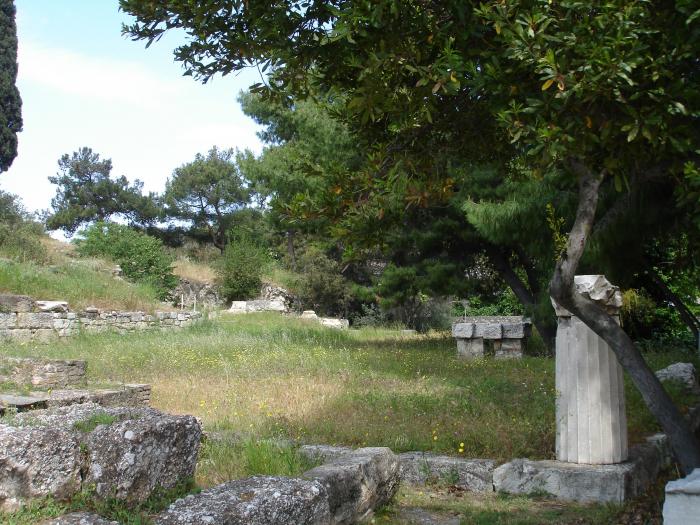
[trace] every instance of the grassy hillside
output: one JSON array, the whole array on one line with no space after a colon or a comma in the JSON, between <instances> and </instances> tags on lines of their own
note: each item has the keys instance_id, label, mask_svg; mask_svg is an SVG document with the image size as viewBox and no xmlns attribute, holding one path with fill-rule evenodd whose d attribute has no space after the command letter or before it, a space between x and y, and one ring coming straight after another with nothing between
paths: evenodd
<instances>
[{"instance_id":1,"label":"grassy hillside","mask_svg":"<svg viewBox=\"0 0 700 525\"><path fill-rule=\"evenodd\" d=\"M439 334L406 337L390 331L367 329L340 332L273 314L224 317L180 332L127 335L88 335L51 345L0 345L0 354L88 359L91 379L98 381L148 382L153 385L153 405L169 412L194 414L202 418L208 430L264 438L289 438L305 442L367 446L390 446L394 451L425 450L471 457L487 457L502 460L515 457L550 458L554 453L554 360L530 357L519 360L457 360L453 338ZM627 386L629 430L632 442L657 429L635 388ZM693 360L692 355L679 353L648 354L651 365L657 369L680 360ZM674 391L676 398L685 404L691 400Z\"/></svg>"},{"instance_id":2,"label":"grassy hillside","mask_svg":"<svg viewBox=\"0 0 700 525\"><path fill-rule=\"evenodd\" d=\"M71 244L52 239L44 234L35 238L42 249L37 257L27 258L12 257L0 249L0 292L29 295L39 300L67 300L72 309L79 310L89 306L95 306L104 309L153 311L157 309L163 309L164 305L158 300L156 291L150 286L143 284L136 284L114 278L112 274L115 263L100 259L78 257Z\"/></svg>"}]
</instances>

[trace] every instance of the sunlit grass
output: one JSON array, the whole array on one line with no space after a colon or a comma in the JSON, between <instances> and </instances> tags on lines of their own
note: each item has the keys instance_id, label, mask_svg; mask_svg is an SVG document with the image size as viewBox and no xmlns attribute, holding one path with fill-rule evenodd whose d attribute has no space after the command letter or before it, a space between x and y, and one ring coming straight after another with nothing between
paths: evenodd
<instances>
[{"instance_id":1,"label":"sunlit grass","mask_svg":"<svg viewBox=\"0 0 700 525\"><path fill-rule=\"evenodd\" d=\"M152 287L142 283L134 284L113 278L110 270L114 265L95 259L66 259L52 266L43 266L28 262L20 263L7 260L0 260L0 292L27 295L40 300L66 300L72 309L78 311L88 306L94 306L101 309L155 311L169 308L158 301L156 292Z\"/></svg>"},{"instance_id":2,"label":"sunlit grass","mask_svg":"<svg viewBox=\"0 0 700 525\"><path fill-rule=\"evenodd\" d=\"M301 442L390 447L395 451L426 450L449 454L505 460L515 457L552 458L554 451L554 363L551 358L529 357L519 360L490 360L464 361L457 359L453 338L442 334L407 336L388 330L333 331L314 324L269 313L244 316L226 316L180 332L121 335L109 334L84 336L51 344L0 345L3 354L88 359L88 374L93 381L144 382L153 384L152 405L169 412L193 414L203 419L206 429L262 438L284 438ZM627 400L630 435L636 441L658 429L635 390L628 385ZM650 354L649 359L655 369L680 360L691 360L691 354ZM690 403L678 390L672 390L676 398Z\"/></svg>"}]
</instances>

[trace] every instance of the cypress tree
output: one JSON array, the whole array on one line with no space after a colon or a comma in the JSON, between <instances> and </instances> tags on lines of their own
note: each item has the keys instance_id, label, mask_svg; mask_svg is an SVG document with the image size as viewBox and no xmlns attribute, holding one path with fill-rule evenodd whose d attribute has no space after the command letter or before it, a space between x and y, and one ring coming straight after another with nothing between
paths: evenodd
<instances>
[{"instance_id":1,"label":"cypress tree","mask_svg":"<svg viewBox=\"0 0 700 525\"><path fill-rule=\"evenodd\" d=\"M21 104L22 104L19 92L15 84L18 70L17 59L17 36L14 0L0 0L0 172L8 170L17 154L17 133L22 130Z\"/></svg>"}]
</instances>

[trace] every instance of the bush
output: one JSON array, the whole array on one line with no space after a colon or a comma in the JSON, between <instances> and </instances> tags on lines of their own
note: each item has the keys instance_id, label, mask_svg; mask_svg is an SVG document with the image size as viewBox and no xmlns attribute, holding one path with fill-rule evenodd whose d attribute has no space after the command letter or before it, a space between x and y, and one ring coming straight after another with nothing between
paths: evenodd
<instances>
[{"instance_id":1,"label":"bush","mask_svg":"<svg viewBox=\"0 0 700 525\"><path fill-rule=\"evenodd\" d=\"M125 277L131 280L139 282L145 282L153 286L161 299L166 299L170 291L177 285L178 281L172 270L172 259L165 250L162 243L157 239L123 225L105 222L97 222L85 230L76 242L80 254L84 256L100 256L110 258L120 266Z\"/></svg>"},{"instance_id":2,"label":"bush","mask_svg":"<svg viewBox=\"0 0 700 525\"><path fill-rule=\"evenodd\" d=\"M47 251L41 241L44 231L43 227L38 223L32 220L23 207L18 197L0 190L0 254L4 257L24 263L28 262L45 263L48 257Z\"/></svg>"},{"instance_id":3,"label":"bush","mask_svg":"<svg viewBox=\"0 0 700 525\"><path fill-rule=\"evenodd\" d=\"M225 249L219 269L222 293L227 300L245 300L257 296L262 286L262 276L269 263L269 255L265 249L247 237L241 237L229 243Z\"/></svg>"},{"instance_id":4,"label":"bush","mask_svg":"<svg viewBox=\"0 0 700 525\"><path fill-rule=\"evenodd\" d=\"M340 266L336 261L330 258L321 250L315 247L310 247L298 258L298 267L301 274L298 278L295 291L304 309L313 309L318 315L344 315L349 295L348 284L340 272Z\"/></svg>"}]
</instances>

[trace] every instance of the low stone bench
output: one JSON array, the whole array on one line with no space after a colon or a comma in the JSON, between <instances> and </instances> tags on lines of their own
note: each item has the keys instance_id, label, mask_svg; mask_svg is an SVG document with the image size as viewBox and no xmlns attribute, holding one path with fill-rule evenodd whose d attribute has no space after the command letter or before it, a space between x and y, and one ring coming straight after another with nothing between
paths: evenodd
<instances>
[{"instance_id":1,"label":"low stone bench","mask_svg":"<svg viewBox=\"0 0 700 525\"><path fill-rule=\"evenodd\" d=\"M486 353L485 349L487 342L493 347L495 358L517 358L522 357L524 344L531 333L531 321L523 316L478 316L474 317L466 317L454 323L452 329L452 335L457 341L457 349L458 357L466 359L472 359L484 357Z\"/></svg>"}]
</instances>

